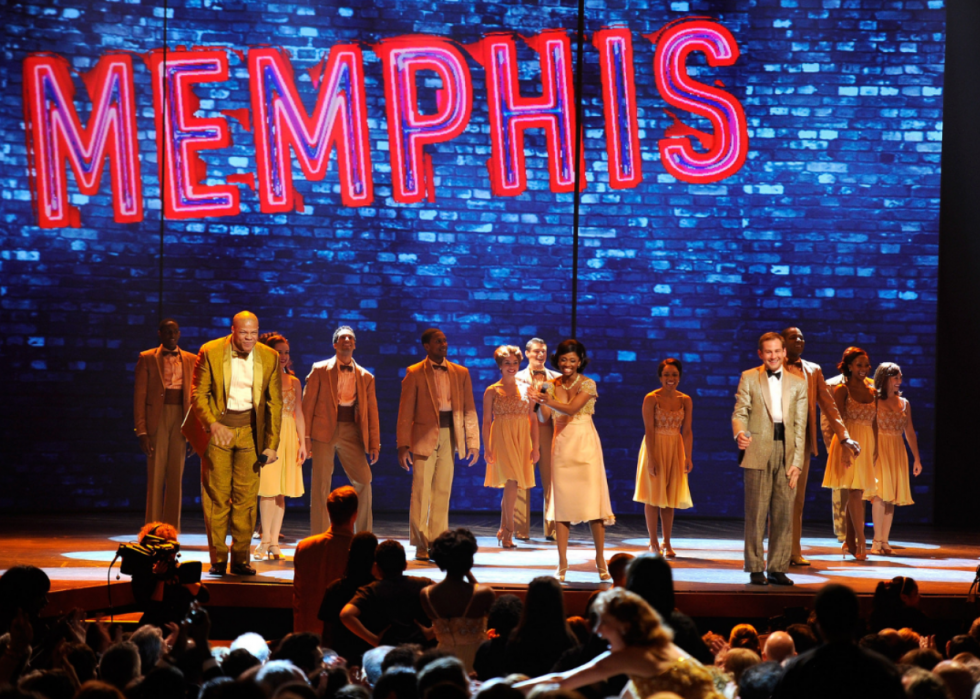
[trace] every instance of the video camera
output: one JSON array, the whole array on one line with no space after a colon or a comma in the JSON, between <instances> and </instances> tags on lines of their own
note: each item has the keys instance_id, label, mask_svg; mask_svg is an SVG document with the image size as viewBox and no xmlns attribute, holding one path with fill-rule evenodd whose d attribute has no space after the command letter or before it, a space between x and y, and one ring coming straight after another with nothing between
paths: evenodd
<instances>
[{"instance_id":1,"label":"video camera","mask_svg":"<svg viewBox=\"0 0 980 699\"><path fill-rule=\"evenodd\" d=\"M181 584L186 584L200 582L202 568L200 563L191 563L181 566L177 560L180 549L180 543L147 533L139 543L133 542L122 544L118 547L117 558L121 558L120 573L132 576L148 576L155 575L153 570L157 563L162 562L166 563L166 571L156 576L166 580L176 577Z\"/></svg>"}]
</instances>

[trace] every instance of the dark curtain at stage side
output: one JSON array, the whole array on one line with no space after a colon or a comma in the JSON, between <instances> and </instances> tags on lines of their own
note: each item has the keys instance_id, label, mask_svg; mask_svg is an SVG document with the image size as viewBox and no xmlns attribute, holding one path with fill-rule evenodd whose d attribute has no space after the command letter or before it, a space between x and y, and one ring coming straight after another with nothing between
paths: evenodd
<instances>
[{"instance_id":1,"label":"dark curtain at stage side","mask_svg":"<svg viewBox=\"0 0 980 699\"><path fill-rule=\"evenodd\" d=\"M980 27L980 5L973 0L950 0L947 11L946 83L944 101L944 142L941 185L939 302L937 336L936 481L936 523L951 526L980 528L975 508L980 500L980 479L976 472L975 402L977 379L973 372L980 343L980 315L975 310L977 291L976 272L980 265L980 218L977 206L977 195L980 190L980 141L977 137L976 120L980 110L980 44L976 40Z\"/></svg>"}]
</instances>

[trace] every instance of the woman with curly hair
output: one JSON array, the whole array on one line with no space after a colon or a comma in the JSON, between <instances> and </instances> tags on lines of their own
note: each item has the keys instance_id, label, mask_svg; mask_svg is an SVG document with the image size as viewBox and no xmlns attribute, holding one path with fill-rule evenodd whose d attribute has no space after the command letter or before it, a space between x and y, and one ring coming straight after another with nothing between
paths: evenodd
<instances>
[{"instance_id":1,"label":"woman with curly hair","mask_svg":"<svg viewBox=\"0 0 980 699\"><path fill-rule=\"evenodd\" d=\"M480 586L471 573L475 554L478 549L475 537L467 528L443 531L431 544L430 557L446 575L443 581L424 588L421 593L422 608L432 622L432 627L438 642L438 648L452 653L462 661L468 673L473 671L473 661L480 646L487 638L487 616L495 598L495 592L490 586Z\"/></svg>"},{"instance_id":2,"label":"woman with curly hair","mask_svg":"<svg viewBox=\"0 0 980 699\"><path fill-rule=\"evenodd\" d=\"M600 594L593 608L593 616L597 619L595 631L609 642L610 650L581 666L563 673L548 674L516 684L517 688L525 690L542 683L557 683L562 690L572 690L621 674L629 675L630 681L625 694L634 699L643 699L659 692L673 692L684 699L721 699L722 695L718 694L713 677L707 668L673 644L671 631L662 624L659 614L638 595L621 588L615 588Z\"/></svg>"},{"instance_id":3,"label":"woman with curly hair","mask_svg":"<svg viewBox=\"0 0 980 699\"><path fill-rule=\"evenodd\" d=\"M261 544L254 549L253 556L254 560L279 560L281 554L278 542L284 515L286 497L301 497L304 493L302 466L306 459L305 422L302 411L302 388L300 380L295 376L291 368L289 341L277 332L260 335L259 341L279 352L279 362L283 375L282 386L283 402L279 457L276 462L261 467L259 490L259 509L262 535Z\"/></svg>"}]
</instances>

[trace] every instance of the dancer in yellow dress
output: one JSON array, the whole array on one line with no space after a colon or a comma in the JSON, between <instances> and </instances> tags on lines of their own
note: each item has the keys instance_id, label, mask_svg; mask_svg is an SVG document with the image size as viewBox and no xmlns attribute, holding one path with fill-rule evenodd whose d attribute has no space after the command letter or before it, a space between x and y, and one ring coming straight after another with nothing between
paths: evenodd
<instances>
[{"instance_id":1,"label":"dancer in yellow dress","mask_svg":"<svg viewBox=\"0 0 980 699\"><path fill-rule=\"evenodd\" d=\"M687 509L693 507L688 482L688 475L694 467L691 456L693 443L692 420L692 400L689 396L677 390L682 375L682 364L678 359L669 358L659 362L658 375L662 387L648 394L644 400L642 410L645 432L645 437L639 451L634 501L643 503L649 538L649 551L661 554L657 533L659 518L663 529L663 554L667 557L677 556L670 543L675 509Z\"/></svg>"},{"instance_id":2,"label":"dancer in yellow dress","mask_svg":"<svg viewBox=\"0 0 980 699\"><path fill-rule=\"evenodd\" d=\"M517 548L513 541L515 503L519 489L534 488L534 465L539 459L539 446L538 423L525 387L516 380L522 357L519 347L503 345L494 350L494 359L501 373L501 379L487 388L484 395L483 430L487 468L484 486L503 489L501 504L501 526L497 533L498 545L504 548Z\"/></svg>"},{"instance_id":3,"label":"dancer in yellow dress","mask_svg":"<svg viewBox=\"0 0 980 699\"><path fill-rule=\"evenodd\" d=\"M871 367L869 356L862 348L850 347L845 350L842 360L838 366L846 380L834 389L834 398L849 435L861 445L861 453L855 456L834 437L830 446L827 467L824 474L823 487L846 490L847 508L846 535L842 551L848 551L858 560L866 560L865 513L864 501L873 499L876 493L874 461L877 428L875 418L877 401L874 389L868 386L866 381Z\"/></svg>"},{"instance_id":4,"label":"dancer in yellow dress","mask_svg":"<svg viewBox=\"0 0 980 699\"><path fill-rule=\"evenodd\" d=\"M881 364L875 371L874 382L878 400L877 417L878 432L875 471L877 491L872 503L872 511L874 526L873 554L890 554L889 538L895 507L914 504L911 494L907 453L903 439L907 440L914 458L913 475L917 476L922 472L922 468L915 431L913 427L910 402L901 395L902 373L898 364L887 362Z\"/></svg>"}]
</instances>

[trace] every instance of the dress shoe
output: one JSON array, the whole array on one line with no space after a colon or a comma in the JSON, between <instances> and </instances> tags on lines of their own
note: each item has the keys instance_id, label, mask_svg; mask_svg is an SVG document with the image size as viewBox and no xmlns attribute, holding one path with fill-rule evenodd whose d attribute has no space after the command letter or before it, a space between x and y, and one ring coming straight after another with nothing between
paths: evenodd
<instances>
[{"instance_id":1,"label":"dress shoe","mask_svg":"<svg viewBox=\"0 0 980 699\"><path fill-rule=\"evenodd\" d=\"M810 566L811 562L803 557L801 555L799 558L791 560L790 565L793 566Z\"/></svg>"},{"instance_id":2,"label":"dress shoe","mask_svg":"<svg viewBox=\"0 0 980 699\"><path fill-rule=\"evenodd\" d=\"M769 584L765 574L762 572L751 572L750 575L750 584L765 586Z\"/></svg>"},{"instance_id":3,"label":"dress shoe","mask_svg":"<svg viewBox=\"0 0 980 699\"><path fill-rule=\"evenodd\" d=\"M421 547L417 547L415 554L415 560L422 561L429 561L429 555L427 549Z\"/></svg>"},{"instance_id":4,"label":"dress shoe","mask_svg":"<svg viewBox=\"0 0 980 699\"><path fill-rule=\"evenodd\" d=\"M227 566L225 563L219 563L211 566L208 572L209 575L217 577L221 577L226 574Z\"/></svg>"},{"instance_id":5,"label":"dress shoe","mask_svg":"<svg viewBox=\"0 0 980 699\"><path fill-rule=\"evenodd\" d=\"M231 574L238 576L252 576L256 575L256 569L246 562L242 563L236 563L231 566Z\"/></svg>"},{"instance_id":6,"label":"dress shoe","mask_svg":"<svg viewBox=\"0 0 980 699\"><path fill-rule=\"evenodd\" d=\"M778 585L791 586L795 584L793 580L788 577L784 572L773 572L767 574L768 582L774 585Z\"/></svg>"}]
</instances>

